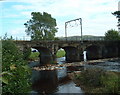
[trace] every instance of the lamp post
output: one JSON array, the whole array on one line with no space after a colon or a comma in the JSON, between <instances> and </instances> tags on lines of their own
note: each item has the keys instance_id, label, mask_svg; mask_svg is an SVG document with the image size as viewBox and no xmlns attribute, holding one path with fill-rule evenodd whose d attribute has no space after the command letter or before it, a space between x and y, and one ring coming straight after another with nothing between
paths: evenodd
<instances>
[{"instance_id":1,"label":"lamp post","mask_svg":"<svg viewBox=\"0 0 120 95\"><path fill-rule=\"evenodd\" d=\"M83 42L82 35L82 18L77 18L79 19L76 19L65 22L65 37L67 42L67 24L74 21L79 21L80 23L81 35L81 42Z\"/></svg>"}]
</instances>

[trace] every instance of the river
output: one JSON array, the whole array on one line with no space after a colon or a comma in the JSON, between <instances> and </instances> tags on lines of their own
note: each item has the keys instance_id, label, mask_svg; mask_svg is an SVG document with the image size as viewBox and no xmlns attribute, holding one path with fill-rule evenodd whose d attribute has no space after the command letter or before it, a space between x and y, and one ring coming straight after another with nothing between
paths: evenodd
<instances>
[{"instance_id":1,"label":"river","mask_svg":"<svg viewBox=\"0 0 120 95\"><path fill-rule=\"evenodd\" d=\"M31 95L35 93L37 94L35 95L41 95L41 94L45 95L49 93L51 95L57 94L57 95L61 93L67 93L71 94L70 93L74 94L77 93L84 94L84 90L83 92L80 87L76 87L76 84L71 80L67 77L68 68L64 67L59 67L62 69L55 70L51 70L53 71L49 70L40 71L34 70L32 72L32 81L31 79L32 84L32 88ZM84 65L84 68L100 68L111 71L120 72L120 60L116 59L116 60L107 61L103 62L98 62L87 64ZM65 62L65 57L61 57L63 58L58 58L57 60L58 64L64 64ZM32 62L28 65L31 67L37 66L40 63L36 62Z\"/></svg>"},{"instance_id":2,"label":"river","mask_svg":"<svg viewBox=\"0 0 120 95\"><path fill-rule=\"evenodd\" d=\"M68 78L67 73L67 68L65 67L59 67L62 69L56 70L51 70L53 71L49 70L40 71L34 70L32 72L32 76L31 80L32 84L32 92L31 90L30 95L42 95L40 94L45 95L52 95L56 94L58 95L62 93L73 94L73 93L76 94L74 93L78 94L79 93L84 94L84 90L83 92L80 87L77 87L75 83L71 80ZM57 60L58 64L63 64L65 60L64 56L63 58L58 58ZM40 63L36 62L32 62L28 65L31 67L37 66Z\"/></svg>"},{"instance_id":3,"label":"river","mask_svg":"<svg viewBox=\"0 0 120 95\"><path fill-rule=\"evenodd\" d=\"M85 68L101 68L108 71L120 72L120 59L112 59L114 60L110 60L103 62L97 62L90 64L85 64Z\"/></svg>"}]
</instances>

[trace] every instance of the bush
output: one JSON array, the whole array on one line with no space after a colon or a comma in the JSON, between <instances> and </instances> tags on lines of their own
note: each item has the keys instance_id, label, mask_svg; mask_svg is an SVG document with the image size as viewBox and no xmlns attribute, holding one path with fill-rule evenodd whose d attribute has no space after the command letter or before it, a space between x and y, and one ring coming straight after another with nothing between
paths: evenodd
<instances>
[{"instance_id":1,"label":"bush","mask_svg":"<svg viewBox=\"0 0 120 95\"><path fill-rule=\"evenodd\" d=\"M118 86L119 83L118 83L120 79L118 75L113 72L106 72L104 76L101 76L101 80L102 84L105 88L106 90L107 88L107 92L112 93L118 93L118 89L119 91Z\"/></svg>"},{"instance_id":2,"label":"bush","mask_svg":"<svg viewBox=\"0 0 120 95\"><path fill-rule=\"evenodd\" d=\"M90 90L90 93L120 93L119 88L120 90L120 85L119 87L120 82L120 78L119 74L114 73L116 72L105 71L101 69L97 68L91 68L93 69L88 69L81 72L80 75L76 75L76 79L78 80L80 84L84 86L86 89L87 87L88 93Z\"/></svg>"},{"instance_id":3,"label":"bush","mask_svg":"<svg viewBox=\"0 0 120 95\"><path fill-rule=\"evenodd\" d=\"M103 76L104 70L96 68L94 69L88 69L81 72L80 77L79 76L80 81L83 81L81 83L86 85L89 86L93 87L97 87L101 86L101 82L100 79L102 74Z\"/></svg>"},{"instance_id":4,"label":"bush","mask_svg":"<svg viewBox=\"0 0 120 95\"><path fill-rule=\"evenodd\" d=\"M31 72L29 67L26 65L26 61L23 60L23 54L21 53L13 42L12 40L8 39L4 40L2 42L2 72L3 70L2 78L2 82L3 86L2 87L3 93L9 93L13 94L22 93L28 93L26 92L30 91L31 88L29 87L31 86L30 81L29 82Z\"/></svg>"},{"instance_id":5,"label":"bush","mask_svg":"<svg viewBox=\"0 0 120 95\"><path fill-rule=\"evenodd\" d=\"M28 60L30 55L31 55L31 49L30 48L26 48L23 53L23 58L24 60Z\"/></svg>"}]
</instances>

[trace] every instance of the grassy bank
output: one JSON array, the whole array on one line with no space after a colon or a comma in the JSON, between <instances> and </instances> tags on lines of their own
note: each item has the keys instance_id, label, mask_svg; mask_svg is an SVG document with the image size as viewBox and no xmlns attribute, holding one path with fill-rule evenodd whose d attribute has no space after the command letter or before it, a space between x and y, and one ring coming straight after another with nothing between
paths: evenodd
<instances>
[{"instance_id":1,"label":"grassy bank","mask_svg":"<svg viewBox=\"0 0 120 95\"><path fill-rule=\"evenodd\" d=\"M74 74L73 79L75 83L83 89L84 92L85 90L85 93L101 93L106 94L104 93L116 94L120 94L120 84L119 86L120 82L120 73L113 72L109 71L105 71L101 69L97 69L99 68L95 69L89 69L85 70L78 74Z\"/></svg>"},{"instance_id":2,"label":"grassy bank","mask_svg":"<svg viewBox=\"0 0 120 95\"><path fill-rule=\"evenodd\" d=\"M56 55L57 57L58 58L66 56L65 55L65 51L63 50L59 50Z\"/></svg>"},{"instance_id":3,"label":"grassy bank","mask_svg":"<svg viewBox=\"0 0 120 95\"><path fill-rule=\"evenodd\" d=\"M31 61L35 60L34 61L39 59L39 54L41 53L37 52L31 52L30 57L29 55L29 60L33 60Z\"/></svg>"},{"instance_id":4,"label":"grassy bank","mask_svg":"<svg viewBox=\"0 0 120 95\"><path fill-rule=\"evenodd\" d=\"M29 55L29 60L34 61L39 59L39 54L41 53L37 52L31 52L30 57ZM59 50L56 55L57 57L58 58L66 56L65 55L65 51L63 50Z\"/></svg>"}]
</instances>

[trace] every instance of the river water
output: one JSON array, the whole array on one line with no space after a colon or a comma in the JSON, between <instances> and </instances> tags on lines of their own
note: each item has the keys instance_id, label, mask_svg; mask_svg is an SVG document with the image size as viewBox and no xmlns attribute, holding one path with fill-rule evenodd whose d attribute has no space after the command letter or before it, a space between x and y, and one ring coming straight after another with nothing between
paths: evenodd
<instances>
[{"instance_id":1,"label":"river water","mask_svg":"<svg viewBox=\"0 0 120 95\"><path fill-rule=\"evenodd\" d=\"M114 59L114 60L102 62L98 62L91 64L85 64L85 68L101 68L108 71L120 72L120 59Z\"/></svg>"},{"instance_id":2,"label":"river water","mask_svg":"<svg viewBox=\"0 0 120 95\"><path fill-rule=\"evenodd\" d=\"M70 95L74 93L74 94L77 93L75 94L81 93L79 94L84 94L84 90L83 92L80 87L76 87L76 84L71 80L67 77L67 75L68 69L65 67L59 67L62 69L56 70L51 70L53 71L47 70L41 71L33 70L32 73L32 81L31 79L32 84L32 88L31 95L34 95L36 92L36 95L42 95L40 94L47 95L45 94L49 95L53 95L55 94L59 95L61 93L67 93L69 95L70 93ZM98 63L86 64L85 63L84 68L100 68L110 71L120 72L120 60L114 60L110 61L100 62ZM64 64L65 62L65 57L61 57L63 58L58 58L57 60L58 64ZM32 62L28 65L31 67L37 66L40 63L36 62Z\"/></svg>"},{"instance_id":3,"label":"river water","mask_svg":"<svg viewBox=\"0 0 120 95\"><path fill-rule=\"evenodd\" d=\"M62 93L67 93L69 95L70 93L70 95L74 93L75 94L79 94L77 93L84 94L84 90L83 92L80 87L76 87L76 85L73 81L68 78L67 73L67 68L65 67L59 67L62 69L56 70L47 70L41 71L33 70L32 72L32 76L31 80L32 84L32 92L31 90L30 95L56 95L56 94L58 95ZM65 60L64 56L63 58L58 58L57 60L58 64L63 64ZM28 65L31 67L37 66L40 63L36 62L32 62Z\"/></svg>"}]
</instances>

